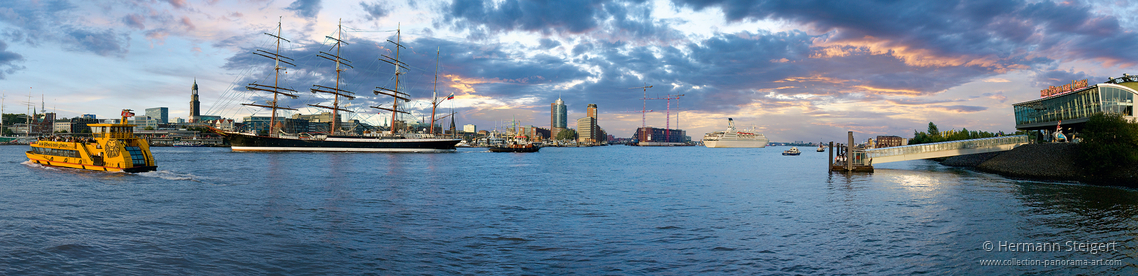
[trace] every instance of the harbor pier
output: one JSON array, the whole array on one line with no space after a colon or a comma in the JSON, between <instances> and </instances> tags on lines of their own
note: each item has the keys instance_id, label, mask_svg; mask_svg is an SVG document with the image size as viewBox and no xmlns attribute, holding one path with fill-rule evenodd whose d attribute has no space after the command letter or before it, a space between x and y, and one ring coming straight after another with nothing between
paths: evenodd
<instances>
[{"instance_id":1,"label":"harbor pier","mask_svg":"<svg viewBox=\"0 0 1138 276\"><path fill-rule=\"evenodd\" d=\"M867 156L864 149L858 150L854 143L853 132L849 130L847 144L835 144L832 140L829 144L829 163L828 167L830 172L873 172L872 159Z\"/></svg>"},{"instance_id":2,"label":"harbor pier","mask_svg":"<svg viewBox=\"0 0 1138 276\"><path fill-rule=\"evenodd\" d=\"M854 143L853 132L849 130L847 144L838 144L830 143L829 171L854 172L873 172L873 164L957 156L983 153L1007 151L1026 144L1030 143L1029 137L1024 135L1007 136L962 140L892 147L874 148L870 144L860 148Z\"/></svg>"}]
</instances>

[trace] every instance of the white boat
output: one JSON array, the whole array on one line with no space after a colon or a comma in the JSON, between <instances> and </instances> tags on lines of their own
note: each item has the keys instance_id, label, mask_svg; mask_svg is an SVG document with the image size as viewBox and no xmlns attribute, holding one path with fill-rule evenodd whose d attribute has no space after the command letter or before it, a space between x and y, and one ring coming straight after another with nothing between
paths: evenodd
<instances>
[{"instance_id":1,"label":"white boat","mask_svg":"<svg viewBox=\"0 0 1138 276\"><path fill-rule=\"evenodd\" d=\"M825 148L824 145L820 144L819 145L817 149L817 152L825 152Z\"/></svg>"},{"instance_id":2,"label":"white boat","mask_svg":"<svg viewBox=\"0 0 1138 276\"><path fill-rule=\"evenodd\" d=\"M769 140L763 135L752 130L748 132L740 132L735 129L733 119L728 118L728 128L724 131L718 131L706 134L703 138L703 144L709 148L763 148L768 144Z\"/></svg>"},{"instance_id":3,"label":"white boat","mask_svg":"<svg viewBox=\"0 0 1138 276\"><path fill-rule=\"evenodd\" d=\"M786 155L795 156L802 154L801 153L797 147L792 147L792 148L783 152L782 155Z\"/></svg>"}]
</instances>

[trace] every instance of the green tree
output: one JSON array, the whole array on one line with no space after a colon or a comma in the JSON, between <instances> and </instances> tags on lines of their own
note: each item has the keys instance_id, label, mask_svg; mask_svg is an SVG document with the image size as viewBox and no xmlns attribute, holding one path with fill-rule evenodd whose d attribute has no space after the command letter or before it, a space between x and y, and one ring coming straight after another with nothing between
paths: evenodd
<instances>
[{"instance_id":1,"label":"green tree","mask_svg":"<svg viewBox=\"0 0 1138 276\"><path fill-rule=\"evenodd\" d=\"M1119 114L1110 114L1098 113L1091 116L1080 133L1082 141L1079 145L1079 152L1077 158L1088 176L1100 178L1109 176L1111 172L1138 164L1138 123L1129 122Z\"/></svg>"},{"instance_id":2,"label":"green tree","mask_svg":"<svg viewBox=\"0 0 1138 276\"><path fill-rule=\"evenodd\" d=\"M577 134L575 130L573 129L566 129L559 132L556 136L555 140L574 140L577 138Z\"/></svg>"},{"instance_id":3,"label":"green tree","mask_svg":"<svg viewBox=\"0 0 1138 276\"><path fill-rule=\"evenodd\" d=\"M938 127L932 122L930 122L927 132L919 132L914 129L914 137L909 140L909 144L917 144L932 143L971 139L986 138L1000 136L994 133L983 131L971 131L966 128L963 128L959 131L955 131L951 130L943 132L939 131Z\"/></svg>"},{"instance_id":4,"label":"green tree","mask_svg":"<svg viewBox=\"0 0 1138 276\"><path fill-rule=\"evenodd\" d=\"M4 125L12 125L15 123L24 123L26 120L26 116L23 114L19 114L3 113L2 116Z\"/></svg>"}]
</instances>

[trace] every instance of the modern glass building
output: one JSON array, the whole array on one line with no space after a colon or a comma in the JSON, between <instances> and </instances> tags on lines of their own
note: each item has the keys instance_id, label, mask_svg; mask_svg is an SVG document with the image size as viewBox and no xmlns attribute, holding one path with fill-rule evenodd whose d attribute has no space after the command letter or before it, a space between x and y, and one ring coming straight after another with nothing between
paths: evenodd
<instances>
[{"instance_id":1,"label":"modern glass building","mask_svg":"<svg viewBox=\"0 0 1138 276\"><path fill-rule=\"evenodd\" d=\"M145 111L146 115L156 120L160 124L169 124L168 115L168 107L157 107L155 108L147 108Z\"/></svg>"},{"instance_id":2,"label":"modern glass building","mask_svg":"<svg viewBox=\"0 0 1138 276\"><path fill-rule=\"evenodd\" d=\"M1014 104L1016 126L1017 130L1054 130L1061 123L1064 128L1080 129L1092 114L1099 112L1111 114L1120 114L1129 119L1134 120L1134 102L1135 96L1138 92L1138 76L1126 75L1121 78L1111 78L1108 82L1093 85L1069 92Z\"/></svg>"},{"instance_id":3,"label":"modern glass building","mask_svg":"<svg viewBox=\"0 0 1138 276\"><path fill-rule=\"evenodd\" d=\"M559 98L557 101L551 104L551 128L560 128L562 129L567 128L567 108L564 102Z\"/></svg>"}]
</instances>

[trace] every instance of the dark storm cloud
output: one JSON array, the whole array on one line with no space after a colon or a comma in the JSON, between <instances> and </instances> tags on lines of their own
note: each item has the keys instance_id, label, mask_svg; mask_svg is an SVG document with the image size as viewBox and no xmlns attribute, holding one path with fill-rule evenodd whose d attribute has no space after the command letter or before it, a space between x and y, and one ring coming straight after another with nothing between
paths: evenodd
<instances>
[{"instance_id":1,"label":"dark storm cloud","mask_svg":"<svg viewBox=\"0 0 1138 276\"><path fill-rule=\"evenodd\" d=\"M92 29L84 27L77 27L67 20L74 17L70 14L75 8L70 2L62 0L39 2L33 1L8 1L0 2L0 22L6 23L12 26L3 29L4 38L14 42L26 43L30 45L37 46L45 42L57 42L62 43L64 49L72 51L89 52L104 56L124 57L128 51L130 39L128 34L109 29ZM124 18L124 23L131 24L129 18ZM136 22L140 25L141 21Z\"/></svg>"},{"instance_id":2,"label":"dark storm cloud","mask_svg":"<svg viewBox=\"0 0 1138 276\"><path fill-rule=\"evenodd\" d=\"M111 56L124 57L129 50L130 37L126 34L120 34L110 29L102 30L71 29L65 32L66 36L63 40L70 50L85 51L104 56Z\"/></svg>"},{"instance_id":3,"label":"dark storm cloud","mask_svg":"<svg viewBox=\"0 0 1138 276\"><path fill-rule=\"evenodd\" d=\"M443 22L450 25L455 29L469 31L472 38L486 38L491 33L514 31L526 31L546 34L563 33L579 34L595 30L603 30L604 35L616 40L637 39L667 41L683 38L680 34L662 22L655 22L651 16L651 6L642 1L569 0L563 1L536 1L508 0L500 2L485 0L456 0L443 7Z\"/></svg>"},{"instance_id":4,"label":"dark storm cloud","mask_svg":"<svg viewBox=\"0 0 1138 276\"><path fill-rule=\"evenodd\" d=\"M836 40L853 40L871 37L889 40L895 46L906 46L930 50L935 54L946 56L971 55L1000 57L1004 63L1033 64L1051 62L1043 58L1027 58L1027 53L1037 51L1054 51L1063 57L1112 59L1122 63L1138 60L1138 37L1121 27L1115 17L1092 14L1090 7L1078 3L1043 1L1032 3L1019 0L985 1L851 1L834 2L822 0L781 1L671 0L678 6L701 10L713 7L722 9L728 20L735 21L750 19L781 19L813 26L823 31L838 30Z\"/></svg>"},{"instance_id":5,"label":"dark storm cloud","mask_svg":"<svg viewBox=\"0 0 1138 276\"><path fill-rule=\"evenodd\" d=\"M319 12L321 8L321 0L296 0L289 5L286 9L289 10L294 11L297 16L311 18L315 18Z\"/></svg>"},{"instance_id":6,"label":"dark storm cloud","mask_svg":"<svg viewBox=\"0 0 1138 276\"><path fill-rule=\"evenodd\" d=\"M520 30L546 32L550 31L580 33L596 27L597 23L595 18L602 9L601 5L605 1L597 0L534 1L512 0L507 0L497 3L493 1L475 0L456 0L444 7L444 20L456 25L459 29L474 28L480 25L495 31Z\"/></svg>"},{"instance_id":7,"label":"dark storm cloud","mask_svg":"<svg viewBox=\"0 0 1138 276\"><path fill-rule=\"evenodd\" d=\"M586 101L614 103L617 110L642 108L641 91L626 88L642 86L646 83L655 86L648 92L650 97L685 94L681 101L686 110L721 110L747 104L758 97L757 90L775 88L779 86L774 81L793 76L807 74L809 70L796 64L781 62L782 58L799 59L808 54L811 37L802 32L780 33L775 34L742 32L737 34L719 34L702 41L693 41L686 45L647 47L634 47L621 43L596 42L586 46L578 45L577 48L589 48L589 58L582 58L578 61L600 69L597 82L583 85L580 89ZM634 76L631 71L644 77Z\"/></svg>"},{"instance_id":8,"label":"dark storm cloud","mask_svg":"<svg viewBox=\"0 0 1138 276\"><path fill-rule=\"evenodd\" d=\"M652 10L650 5L634 5L618 3L608 3L603 5L604 13L597 19L603 22L610 19L612 23L604 28L606 32L618 39L636 38L657 41L671 41L684 39L684 35L673 29L665 22L657 22L651 17Z\"/></svg>"},{"instance_id":9,"label":"dark storm cloud","mask_svg":"<svg viewBox=\"0 0 1138 276\"><path fill-rule=\"evenodd\" d=\"M17 1L0 1L0 21L14 27L4 28L6 39L15 42L27 43L31 45L38 45L44 41L53 39L54 35L58 33L54 26L60 26L62 18L67 18L66 14L72 7L69 2L63 1L39 2Z\"/></svg>"},{"instance_id":10,"label":"dark storm cloud","mask_svg":"<svg viewBox=\"0 0 1138 276\"><path fill-rule=\"evenodd\" d=\"M7 51L7 45L4 41L0 41L0 68L4 68L0 73L0 79L5 79L6 75L14 73L19 70L24 69L24 67L14 64L17 62L24 61L24 57L18 53Z\"/></svg>"},{"instance_id":11,"label":"dark storm cloud","mask_svg":"<svg viewBox=\"0 0 1138 276\"><path fill-rule=\"evenodd\" d=\"M863 85L875 88L916 91L916 95L931 95L984 76L990 75L992 71L986 68L975 66L934 67L911 66L893 57L884 55L850 55L850 56L821 59L807 59L796 63L796 65L831 78L851 81L844 83L812 83L820 88L830 84L831 89L813 89L805 90L813 94L825 94L834 95L842 92L851 87Z\"/></svg>"},{"instance_id":12,"label":"dark storm cloud","mask_svg":"<svg viewBox=\"0 0 1138 276\"><path fill-rule=\"evenodd\" d=\"M674 46L636 47L626 42L586 41L573 46L580 55L565 58L543 54L522 59L520 52L546 49L560 43L550 39L543 40L533 49L518 49L518 45L484 44L423 38L405 43L410 47L401 53L403 61L414 67L402 80L403 85L417 100L429 97L434 77L435 49L441 48L440 95L461 91L447 86L452 83L445 75L458 76L480 95L504 101L536 97L541 102L553 102L559 95L573 106L582 107L589 103L603 104L605 112L638 110L643 106L641 89L628 89L649 84L655 86L647 92L650 98L684 94L682 98L670 102L675 110L719 112L754 104L765 110L798 107L813 108L805 100L781 99L774 95L821 94L856 102L869 102L885 100L881 95L857 95L835 92L857 85L886 89L909 89L927 95L944 88L951 87L988 72L970 67L944 68L910 67L894 58L879 55L842 57L826 62L808 57L813 51L811 41L817 37L800 32L743 32L730 34L721 33L707 39ZM379 54L393 55L384 39L349 39L352 43L346 57L356 62L356 69L345 71L343 86L369 97L374 86L390 87L392 67L375 61ZM297 84L295 89L306 91L314 82L330 86L331 63L315 58L317 46L305 45L285 54L296 58L301 68L290 69L288 83ZM226 69L263 68L255 75L242 82L271 81L269 60L249 54L240 54L229 59ZM813 75L829 76L838 82L815 81L799 83L784 80ZM648 103L650 109L664 111L667 101L653 100ZM941 108L959 112L974 112L979 110L962 105ZM294 107L320 100L309 96L308 100L285 100ZM369 104L391 105L385 100L363 100ZM942 101L898 102L904 104L934 104Z\"/></svg>"},{"instance_id":13,"label":"dark storm cloud","mask_svg":"<svg viewBox=\"0 0 1138 276\"><path fill-rule=\"evenodd\" d=\"M803 94L827 96L851 102L871 102L900 97L928 96L991 74L991 70L976 66L934 67L911 66L894 57L886 55L853 55L822 59L809 57L817 50L811 43L819 37L800 32L760 32L719 33L707 39L674 46L635 47L625 43L596 41L577 44L572 51L576 56L564 62L585 64L600 71L593 76L598 81L581 85L564 92L579 101L608 103L610 110L639 110L642 106L641 91L626 89L647 84L655 85L648 93L650 98L684 94L680 101L672 100L673 109L678 102L686 110L717 112L757 104L764 109L788 108L810 100L778 100L770 98L772 92L783 97ZM666 108L666 101L649 101L654 110ZM556 94L548 93L549 101L556 99ZM930 104L939 102L927 101L913 104ZM869 92L857 94L851 92Z\"/></svg>"},{"instance_id":14,"label":"dark storm cloud","mask_svg":"<svg viewBox=\"0 0 1138 276\"><path fill-rule=\"evenodd\" d=\"M535 84L564 82L581 79L589 76L589 74L571 65L561 58L540 54L528 59L516 59L516 55L506 49L508 45L486 45L464 42L455 42L439 39L425 38L414 41L421 46L415 48L416 55L410 57L412 61L428 64L433 64L435 48L441 48L442 54L441 60L442 74L454 74L467 77L504 80L500 83L511 84ZM511 94L515 93L533 93L511 89L499 91L488 91L484 93L500 93L511 96L520 96L533 94ZM533 88L535 92L539 88Z\"/></svg>"},{"instance_id":15,"label":"dark storm cloud","mask_svg":"<svg viewBox=\"0 0 1138 276\"><path fill-rule=\"evenodd\" d=\"M360 4L365 12L368 12L366 17L370 20L374 20L382 18L387 16L390 12L392 8L382 2L369 3L361 0Z\"/></svg>"}]
</instances>

